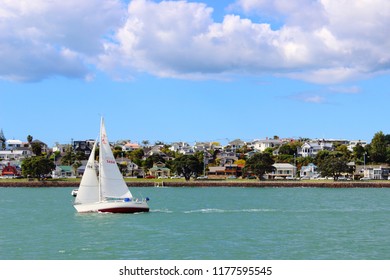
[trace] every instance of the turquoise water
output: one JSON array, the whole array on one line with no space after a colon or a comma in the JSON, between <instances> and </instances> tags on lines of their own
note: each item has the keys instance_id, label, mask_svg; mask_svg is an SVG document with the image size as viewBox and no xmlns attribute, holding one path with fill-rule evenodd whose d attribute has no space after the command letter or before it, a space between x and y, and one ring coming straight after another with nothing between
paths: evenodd
<instances>
[{"instance_id":1,"label":"turquoise water","mask_svg":"<svg viewBox=\"0 0 390 280\"><path fill-rule=\"evenodd\" d=\"M72 188L0 188L0 259L18 260L23 259L29 260L132 259L147 260L154 259L167 260L254 259L297 260L316 259L386 259L390 259L390 189L334 189L312 188L232 188L216 187L214 188L131 188L133 195L149 197L151 212L139 214L78 214L72 206L73 198L70 194Z\"/></svg>"}]
</instances>

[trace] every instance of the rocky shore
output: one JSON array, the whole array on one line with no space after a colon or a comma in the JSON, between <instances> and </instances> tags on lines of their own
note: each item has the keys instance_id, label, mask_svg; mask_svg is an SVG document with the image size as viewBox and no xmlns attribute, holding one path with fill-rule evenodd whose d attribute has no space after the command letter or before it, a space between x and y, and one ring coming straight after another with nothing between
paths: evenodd
<instances>
[{"instance_id":1,"label":"rocky shore","mask_svg":"<svg viewBox=\"0 0 390 280\"><path fill-rule=\"evenodd\" d=\"M241 181L237 180L233 181L214 181L210 180L200 181L191 181L187 182L183 181L169 181L159 182L141 180L139 181L126 182L128 186L139 187L153 187L157 186L172 187L307 187L330 188L390 188L390 181L372 181L368 182L354 181L345 181L341 182L331 181ZM0 181L0 187L72 187L76 188L80 185L78 181L20 181L14 180L16 181Z\"/></svg>"}]
</instances>

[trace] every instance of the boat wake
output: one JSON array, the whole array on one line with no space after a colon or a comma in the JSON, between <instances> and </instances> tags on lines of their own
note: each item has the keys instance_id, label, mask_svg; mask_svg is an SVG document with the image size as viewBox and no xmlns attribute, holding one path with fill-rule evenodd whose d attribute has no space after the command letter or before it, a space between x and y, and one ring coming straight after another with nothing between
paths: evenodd
<instances>
[{"instance_id":1,"label":"boat wake","mask_svg":"<svg viewBox=\"0 0 390 280\"><path fill-rule=\"evenodd\" d=\"M166 209L154 209L149 211L152 213L166 213L171 214L169 213L174 213L174 211Z\"/></svg>"},{"instance_id":2,"label":"boat wake","mask_svg":"<svg viewBox=\"0 0 390 280\"><path fill-rule=\"evenodd\" d=\"M246 213L265 212L270 212L277 211L274 209L266 209L262 208L258 209L223 209L211 208L207 208L205 209L200 209L194 210L184 211L185 214L200 213L205 213L203 214L212 213L241 213L248 212Z\"/></svg>"},{"instance_id":3,"label":"boat wake","mask_svg":"<svg viewBox=\"0 0 390 280\"><path fill-rule=\"evenodd\" d=\"M178 211L166 209L154 209L149 211L152 213L157 213L170 214L174 213L195 214L205 214L222 213L220 214L227 213L246 213L267 212L274 212L278 210L274 209L267 209L261 208L263 209L227 209L209 208L206 208L202 209L198 209L190 210Z\"/></svg>"}]
</instances>

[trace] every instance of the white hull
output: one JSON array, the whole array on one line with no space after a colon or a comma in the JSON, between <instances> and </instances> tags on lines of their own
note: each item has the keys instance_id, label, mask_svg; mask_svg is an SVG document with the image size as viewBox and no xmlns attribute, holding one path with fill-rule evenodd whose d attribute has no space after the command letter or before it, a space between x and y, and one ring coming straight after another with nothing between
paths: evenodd
<instances>
[{"instance_id":1,"label":"white hull","mask_svg":"<svg viewBox=\"0 0 390 280\"><path fill-rule=\"evenodd\" d=\"M81 204L74 204L74 206L79 213L98 212L121 213L130 213L145 212L149 212L149 207L145 201L131 201L115 200L113 201L105 201L93 203Z\"/></svg>"}]
</instances>

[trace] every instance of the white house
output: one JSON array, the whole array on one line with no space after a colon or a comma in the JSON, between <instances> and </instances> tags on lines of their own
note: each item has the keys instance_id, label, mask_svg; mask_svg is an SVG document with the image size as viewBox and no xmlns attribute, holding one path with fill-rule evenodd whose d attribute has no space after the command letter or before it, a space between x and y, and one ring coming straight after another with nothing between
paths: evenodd
<instances>
[{"instance_id":1,"label":"white house","mask_svg":"<svg viewBox=\"0 0 390 280\"><path fill-rule=\"evenodd\" d=\"M175 142L174 144L173 142L169 148L169 150L176 152L178 152L182 154L193 154L194 152L193 148L187 143L185 142Z\"/></svg>"},{"instance_id":2,"label":"white house","mask_svg":"<svg viewBox=\"0 0 390 280\"><path fill-rule=\"evenodd\" d=\"M359 144L363 147L364 147L368 144L367 143L366 141L358 140L351 140L347 146L348 150L352 152L353 152L353 149Z\"/></svg>"},{"instance_id":3,"label":"white house","mask_svg":"<svg viewBox=\"0 0 390 280\"><path fill-rule=\"evenodd\" d=\"M264 140L255 140L253 143L253 148L257 151L263 152L264 151L268 148L273 148L281 146L283 143L283 141L279 139L266 139Z\"/></svg>"},{"instance_id":4,"label":"white house","mask_svg":"<svg viewBox=\"0 0 390 280\"><path fill-rule=\"evenodd\" d=\"M242 147L247 144L243 141L239 139L235 139L237 140L230 141L226 147L225 148L226 151L236 152L237 150L242 148Z\"/></svg>"},{"instance_id":5,"label":"white house","mask_svg":"<svg viewBox=\"0 0 390 280\"><path fill-rule=\"evenodd\" d=\"M23 159L31 156L32 154L32 152L30 150L26 149L23 149L19 150L0 150L0 160L11 160L15 159L16 160Z\"/></svg>"},{"instance_id":6,"label":"white house","mask_svg":"<svg viewBox=\"0 0 390 280\"><path fill-rule=\"evenodd\" d=\"M375 180L387 180L389 177L390 169L389 167L379 166L366 166L366 168L362 170L365 178L369 178Z\"/></svg>"},{"instance_id":7,"label":"white house","mask_svg":"<svg viewBox=\"0 0 390 280\"><path fill-rule=\"evenodd\" d=\"M63 155L70 149L71 145L69 144L63 144L55 143L55 145L56 146L52 147L52 151L55 152L60 152L61 155Z\"/></svg>"},{"instance_id":8,"label":"white house","mask_svg":"<svg viewBox=\"0 0 390 280\"><path fill-rule=\"evenodd\" d=\"M297 152L299 156L304 157L315 157L318 153L319 151L326 150L330 151L333 150L333 144L328 142L322 141L314 141L312 142L306 142L300 147L298 147L298 151Z\"/></svg>"},{"instance_id":9,"label":"white house","mask_svg":"<svg viewBox=\"0 0 390 280\"><path fill-rule=\"evenodd\" d=\"M314 179L320 176L317 170L317 166L312 163L310 163L306 166L302 166L300 172L300 178L303 179Z\"/></svg>"},{"instance_id":10,"label":"white house","mask_svg":"<svg viewBox=\"0 0 390 280\"><path fill-rule=\"evenodd\" d=\"M20 140L6 140L5 142L6 146L6 149L9 150L14 150L22 147L23 146L23 142Z\"/></svg>"},{"instance_id":11,"label":"white house","mask_svg":"<svg viewBox=\"0 0 390 280\"><path fill-rule=\"evenodd\" d=\"M268 179L285 179L293 177L295 177L296 171L297 170L296 166L293 165L288 163L276 163L272 166L275 167L275 171L271 173L266 174L267 177L268 175Z\"/></svg>"},{"instance_id":12,"label":"white house","mask_svg":"<svg viewBox=\"0 0 390 280\"><path fill-rule=\"evenodd\" d=\"M204 151L212 149L212 143L210 142L196 142L193 146L194 151Z\"/></svg>"}]
</instances>

